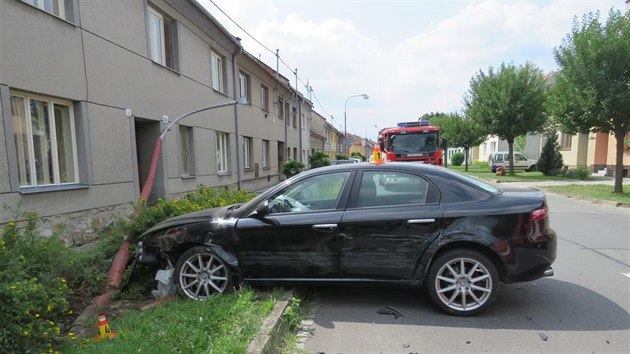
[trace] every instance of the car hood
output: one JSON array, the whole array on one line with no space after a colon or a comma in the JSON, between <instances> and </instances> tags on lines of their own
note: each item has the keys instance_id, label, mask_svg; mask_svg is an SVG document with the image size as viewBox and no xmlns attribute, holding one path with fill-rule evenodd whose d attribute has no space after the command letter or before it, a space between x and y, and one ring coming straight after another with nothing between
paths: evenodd
<instances>
[{"instance_id":1,"label":"car hood","mask_svg":"<svg viewBox=\"0 0 630 354\"><path fill-rule=\"evenodd\" d=\"M186 225L203 222L209 222L213 220L229 218L229 216L242 204L234 204L227 206L213 208L185 214L165 220L155 225L141 235L140 238L144 238L145 236L153 234L160 231L182 225Z\"/></svg>"}]
</instances>

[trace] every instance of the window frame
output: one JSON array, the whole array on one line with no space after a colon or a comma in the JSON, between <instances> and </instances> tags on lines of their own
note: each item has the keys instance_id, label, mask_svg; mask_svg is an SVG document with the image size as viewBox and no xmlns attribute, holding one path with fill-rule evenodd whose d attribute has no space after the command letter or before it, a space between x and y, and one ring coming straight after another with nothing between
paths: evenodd
<instances>
[{"instance_id":1,"label":"window frame","mask_svg":"<svg viewBox=\"0 0 630 354\"><path fill-rule=\"evenodd\" d=\"M253 138L251 137L247 137L243 136L242 140L243 142L242 146L243 152L243 168L247 170L251 169L252 167L251 163L253 154Z\"/></svg>"},{"instance_id":2,"label":"window frame","mask_svg":"<svg viewBox=\"0 0 630 354\"><path fill-rule=\"evenodd\" d=\"M194 128L190 126L179 125L178 129L179 131L178 138L179 136L180 162L180 175L183 177L195 177L196 175L195 157L194 140Z\"/></svg>"},{"instance_id":3,"label":"window frame","mask_svg":"<svg viewBox=\"0 0 630 354\"><path fill-rule=\"evenodd\" d=\"M226 94L225 71L225 57L216 51L211 49L211 85L214 90L223 94Z\"/></svg>"},{"instance_id":4,"label":"window frame","mask_svg":"<svg viewBox=\"0 0 630 354\"><path fill-rule=\"evenodd\" d=\"M155 63L175 71L179 70L177 35L177 22L154 6L147 5L146 19L147 23L147 42L149 59ZM159 26L158 32L156 33L153 26L153 18L157 19ZM159 48L155 47L159 44Z\"/></svg>"},{"instance_id":5,"label":"window frame","mask_svg":"<svg viewBox=\"0 0 630 354\"><path fill-rule=\"evenodd\" d=\"M22 1L40 10L50 14L66 21L69 21L73 19L68 18L68 14L66 10L66 0L50 0L50 3L53 9L46 9L46 0L24 0ZM55 13L55 3L57 6L57 13Z\"/></svg>"},{"instance_id":6,"label":"window frame","mask_svg":"<svg viewBox=\"0 0 630 354\"><path fill-rule=\"evenodd\" d=\"M79 162L77 124L75 119L74 104L70 101L37 94L28 94L20 92L10 92L9 96L11 121L17 166L18 187L22 189L60 187L78 185L81 178L79 167ZM38 183L38 170L36 160L36 148L33 133L33 116L31 100L43 102L47 104L46 110L43 118L48 126L44 129L45 137L48 142L48 150L49 159L46 163L52 165L47 168L52 171L51 176L46 177L53 183ZM62 182L62 169L61 158L59 149L66 141L70 142L71 171L73 176L72 180ZM18 98L22 100L24 117L22 123L25 130L26 141L19 142L18 135L18 129L15 123L16 116L13 110L13 98ZM59 127L55 113L58 106L66 107L67 119L69 138L61 136L63 142L59 142L59 134L64 132L63 127ZM28 151L20 151L20 143L23 147L26 142Z\"/></svg>"},{"instance_id":7,"label":"window frame","mask_svg":"<svg viewBox=\"0 0 630 354\"><path fill-rule=\"evenodd\" d=\"M261 109L267 112L269 111L269 100L268 87L264 85L261 84L261 97L260 95L261 101Z\"/></svg>"},{"instance_id":8,"label":"window frame","mask_svg":"<svg viewBox=\"0 0 630 354\"><path fill-rule=\"evenodd\" d=\"M251 103L250 76L246 74L242 71L239 71L238 75L239 83L239 89L240 97L245 97L249 103Z\"/></svg>"},{"instance_id":9,"label":"window frame","mask_svg":"<svg viewBox=\"0 0 630 354\"><path fill-rule=\"evenodd\" d=\"M559 137L560 143L560 149L564 151L568 151L572 149L572 140L574 135L561 132Z\"/></svg>"},{"instance_id":10,"label":"window frame","mask_svg":"<svg viewBox=\"0 0 630 354\"><path fill-rule=\"evenodd\" d=\"M263 169L267 169L270 168L270 162L269 164L270 156L270 141L268 140L264 140L263 138L262 143L262 151L261 164Z\"/></svg>"},{"instance_id":11,"label":"window frame","mask_svg":"<svg viewBox=\"0 0 630 354\"><path fill-rule=\"evenodd\" d=\"M216 140L216 162L217 174L229 174L229 134L224 132L217 131L215 136Z\"/></svg>"}]
</instances>

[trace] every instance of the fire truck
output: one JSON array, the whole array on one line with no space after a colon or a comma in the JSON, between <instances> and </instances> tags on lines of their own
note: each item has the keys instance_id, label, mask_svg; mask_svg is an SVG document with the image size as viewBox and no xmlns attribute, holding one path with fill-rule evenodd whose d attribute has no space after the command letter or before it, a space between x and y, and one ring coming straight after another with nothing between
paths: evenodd
<instances>
[{"instance_id":1,"label":"fire truck","mask_svg":"<svg viewBox=\"0 0 630 354\"><path fill-rule=\"evenodd\" d=\"M396 127L386 128L379 130L378 143L385 156L385 161L420 161L428 164L443 165L443 151L445 143L440 141L440 128L437 126L432 126L429 121L423 120L412 122L404 122L398 123Z\"/></svg>"}]
</instances>

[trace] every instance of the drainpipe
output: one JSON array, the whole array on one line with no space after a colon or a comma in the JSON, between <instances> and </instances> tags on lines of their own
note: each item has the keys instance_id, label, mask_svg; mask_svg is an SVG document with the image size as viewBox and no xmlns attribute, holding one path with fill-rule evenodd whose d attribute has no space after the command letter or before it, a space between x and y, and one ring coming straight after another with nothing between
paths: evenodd
<instances>
[{"instance_id":1,"label":"drainpipe","mask_svg":"<svg viewBox=\"0 0 630 354\"><path fill-rule=\"evenodd\" d=\"M295 83L296 97L296 101L298 108L298 123L299 145L299 155L300 153L299 161L303 163L304 163L303 158L302 143L303 145L302 138L302 127L301 106L299 93L298 88L298 78L297 73L298 69L296 67L295 71L296 85Z\"/></svg>"},{"instance_id":2,"label":"drainpipe","mask_svg":"<svg viewBox=\"0 0 630 354\"><path fill-rule=\"evenodd\" d=\"M285 110L286 106L284 99L282 103L284 105L283 109L284 115L283 119L284 123L284 150L282 153L284 157L284 162L288 162L288 148L289 150L288 141L288 120L289 112ZM279 49L276 49L276 78L278 85L278 95L280 94L279 87ZM280 166L280 171L282 171L282 166ZM279 105L281 100L278 99ZM279 179L281 179L281 172L280 175Z\"/></svg>"},{"instance_id":3,"label":"drainpipe","mask_svg":"<svg viewBox=\"0 0 630 354\"><path fill-rule=\"evenodd\" d=\"M237 104L234 107L234 121L235 129L236 143L237 183L237 189L242 191L242 180L240 154L240 145L239 122L239 114ZM237 71L236 60L243 50L241 46L239 46L232 56L233 95L235 100L241 98L236 96L240 93L237 87Z\"/></svg>"}]
</instances>

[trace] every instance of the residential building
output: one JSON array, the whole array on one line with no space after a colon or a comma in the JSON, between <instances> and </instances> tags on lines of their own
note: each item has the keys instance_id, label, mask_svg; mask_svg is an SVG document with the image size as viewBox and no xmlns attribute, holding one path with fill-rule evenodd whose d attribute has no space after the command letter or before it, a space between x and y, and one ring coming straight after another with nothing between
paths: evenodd
<instances>
[{"instance_id":1,"label":"residential building","mask_svg":"<svg viewBox=\"0 0 630 354\"><path fill-rule=\"evenodd\" d=\"M20 0L2 0L0 15L0 152L0 206L37 211L48 234L64 223L68 229L67 243L81 243L92 237L99 225L106 225L118 216L127 215L146 181L157 137L168 123L189 112L234 101L246 95L250 103L205 110L182 119L166 136L159 155L155 182L148 202L173 197L194 190L201 184L208 186L237 186L254 191L279 182L282 162L296 155L303 161L309 149L309 116L312 104L290 86L289 81L244 51L239 40L232 36L196 0L134 0L124 1L58 0L51 3L64 5L47 7L48 2ZM0 223L11 220L11 213L1 212Z\"/></svg>"},{"instance_id":2,"label":"residential building","mask_svg":"<svg viewBox=\"0 0 630 354\"><path fill-rule=\"evenodd\" d=\"M317 112L312 110L311 112L310 129L310 154L320 151L328 153L329 149L329 146L327 146L326 123L326 119Z\"/></svg>"}]
</instances>

